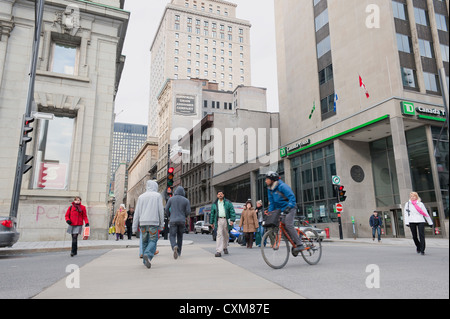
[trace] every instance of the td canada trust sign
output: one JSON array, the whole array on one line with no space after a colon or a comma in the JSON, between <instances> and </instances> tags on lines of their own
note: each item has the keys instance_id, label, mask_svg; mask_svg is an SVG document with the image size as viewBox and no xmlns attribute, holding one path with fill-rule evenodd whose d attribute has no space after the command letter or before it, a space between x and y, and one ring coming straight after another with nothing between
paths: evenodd
<instances>
[{"instance_id":1,"label":"td canada trust sign","mask_svg":"<svg viewBox=\"0 0 450 319\"><path fill-rule=\"evenodd\" d=\"M421 106L415 106L415 104L411 102L409 102L403 101L402 103L401 101L402 114L409 116L416 116L419 118L434 120L441 121L445 121L446 114L444 109L433 108Z\"/></svg>"}]
</instances>

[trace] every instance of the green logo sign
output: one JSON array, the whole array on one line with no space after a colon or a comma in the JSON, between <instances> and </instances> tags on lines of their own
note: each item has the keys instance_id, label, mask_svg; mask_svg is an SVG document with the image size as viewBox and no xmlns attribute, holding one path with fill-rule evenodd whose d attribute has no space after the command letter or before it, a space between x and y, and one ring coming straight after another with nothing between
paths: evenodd
<instances>
[{"instance_id":1,"label":"green logo sign","mask_svg":"<svg viewBox=\"0 0 450 319\"><path fill-rule=\"evenodd\" d=\"M287 156L287 150L285 146L284 148L280 149L280 157L282 158Z\"/></svg>"},{"instance_id":2,"label":"green logo sign","mask_svg":"<svg viewBox=\"0 0 450 319\"><path fill-rule=\"evenodd\" d=\"M402 101L402 113L405 115L414 115L416 114L415 109L414 103L404 101L403 103Z\"/></svg>"}]
</instances>

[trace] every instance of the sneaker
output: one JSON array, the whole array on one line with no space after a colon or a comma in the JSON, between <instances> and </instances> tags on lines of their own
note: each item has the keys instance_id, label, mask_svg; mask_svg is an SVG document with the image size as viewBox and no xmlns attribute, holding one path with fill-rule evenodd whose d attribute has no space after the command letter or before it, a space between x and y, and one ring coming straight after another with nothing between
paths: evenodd
<instances>
[{"instance_id":1,"label":"sneaker","mask_svg":"<svg viewBox=\"0 0 450 319\"><path fill-rule=\"evenodd\" d=\"M296 247L297 248L292 248L292 253L294 257L297 257L299 253L305 250L307 248L302 244Z\"/></svg>"},{"instance_id":2,"label":"sneaker","mask_svg":"<svg viewBox=\"0 0 450 319\"><path fill-rule=\"evenodd\" d=\"M148 256L146 255L143 256L144 261L144 265L149 269L151 268L151 263Z\"/></svg>"},{"instance_id":3,"label":"sneaker","mask_svg":"<svg viewBox=\"0 0 450 319\"><path fill-rule=\"evenodd\" d=\"M174 253L173 254L174 259L177 259L178 257L178 248L176 245L173 249Z\"/></svg>"},{"instance_id":4,"label":"sneaker","mask_svg":"<svg viewBox=\"0 0 450 319\"><path fill-rule=\"evenodd\" d=\"M215 257L221 257L221 253L220 252L216 252Z\"/></svg>"},{"instance_id":5,"label":"sneaker","mask_svg":"<svg viewBox=\"0 0 450 319\"><path fill-rule=\"evenodd\" d=\"M229 254L228 249L224 249L224 254L228 255Z\"/></svg>"}]
</instances>

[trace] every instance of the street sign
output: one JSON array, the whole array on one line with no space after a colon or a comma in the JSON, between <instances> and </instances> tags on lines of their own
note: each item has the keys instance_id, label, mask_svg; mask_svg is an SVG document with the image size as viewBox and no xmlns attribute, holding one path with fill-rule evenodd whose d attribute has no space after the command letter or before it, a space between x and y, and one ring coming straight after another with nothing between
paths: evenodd
<instances>
[{"instance_id":1,"label":"street sign","mask_svg":"<svg viewBox=\"0 0 450 319\"><path fill-rule=\"evenodd\" d=\"M339 213L343 212L343 205L338 203L337 205L336 203L336 211Z\"/></svg>"},{"instance_id":2,"label":"street sign","mask_svg":"<svg viewBox=\"0 0 450 319\"><path fill-rule=\"evenodd\" d=\"M339 176L332 176L332 184L335 185L339 185L341 181L341 180Z\"/></svg>"}]
</instances>

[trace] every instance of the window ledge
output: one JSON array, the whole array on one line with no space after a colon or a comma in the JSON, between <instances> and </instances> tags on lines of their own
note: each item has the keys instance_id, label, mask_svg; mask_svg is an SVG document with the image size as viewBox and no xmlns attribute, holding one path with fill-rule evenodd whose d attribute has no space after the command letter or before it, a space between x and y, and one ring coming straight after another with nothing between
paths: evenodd
<instances>
[{"instance_id":1,"label":"window ledge","mask_svg":"<svg viewBox=\"0 0 450 319\"><path fill-rule=\"evenodd\" d=\"M70 75L59 73L51 72L49 71L37 70L36 74L42 76L46 76L50 77L63 79L76 81L81 82L89 83L90 81L91 80L87 77Z\"/></svg>"},{"instance_id":2,"label":"window ledge","mask_svg":"<svg viewBox=\"0 0 450 319\"><path fill-rule=\"evenodd\" d=\"M52 197L56 197L73 198L80 195L80 193L76 191L58 190L35 189L34 189L22 189L20 194L21 198L22 196L37 197L44 197L48 198Z\"/></svg>"}]
</instances>

